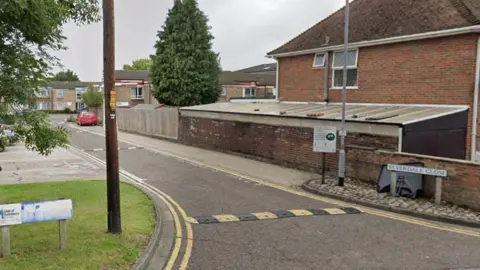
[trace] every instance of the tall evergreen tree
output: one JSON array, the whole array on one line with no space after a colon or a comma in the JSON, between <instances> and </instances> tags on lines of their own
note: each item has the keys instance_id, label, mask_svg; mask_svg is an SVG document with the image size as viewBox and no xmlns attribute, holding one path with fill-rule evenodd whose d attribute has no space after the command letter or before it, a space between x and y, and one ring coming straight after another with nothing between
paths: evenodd
<instances>
[{"instance_id":1,"label":"tall evergreen tree","mask_svg":"<svg viewBox=\"0 0 480 270\"><path fill-rule=\"evenodd\" d=\"M163 30L158 33L158 40L155 46L157 52L153 57L153 65L151 71L152 83L154 87L153 94L160 103L176 106L189 106L216 102L221 92L219 81L220 67L218 54L212 51L212 36L206 15L199 8L196 0L174 0L174 6L169 11Z\"/></svg>"}]
</instances>

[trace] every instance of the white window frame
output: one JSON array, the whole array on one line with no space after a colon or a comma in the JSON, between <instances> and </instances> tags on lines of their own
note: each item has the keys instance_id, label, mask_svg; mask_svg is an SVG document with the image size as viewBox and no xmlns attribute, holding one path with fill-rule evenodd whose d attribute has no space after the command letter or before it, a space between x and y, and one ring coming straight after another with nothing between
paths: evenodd
<instances>
[{"instance_id":1,"label":"white window frame","mask_svg":"<svg viewBox=\"0 0 480 270\"><path fill-rule=\"evenodd\" d=\"M243 88L243 95L244 99L246 97L256 97L256 91L255 87L245 87L247 88ZM246 93L246 89L249 89L250 93L251 94L247 96ZM252 89L253 91L253 96L252 93Z\"/></svg>"},{"instance_id":2,"label":"white window frame","mask_svg":"<svg viewBox=\"0 0 480 270\"><path fill-rule=\"evenodd\" d=\"M227 95L227 91L226 87L222 87L221 96L223 97Z\"/></svg>"},{"instance_id":3,"label":"white window frame","mask_svg":"<svg viewBox=\"0 0 480 270\"><path fill-rule=\"evenodd\" d=\"M132 88L131 89L131 99L144 99L144 89L145 91L144 87L134 87ZM140 88L141 90L142 88L141 92L142 92L140 96L138 93ZM133 92L134 90L136 94L134 95L133 96Z\"/></svg>"},{"instance_id":4,"label":"white window frame","mask_svg":"<svg viewBox=\"0 0 480 270\"><path fill-rule=\"evenodd\" d=\"M57 89L56 92L56 98L64 98L64 90L62 89Z\"/></svg>"},{"instance_id":5,"label":"white window frame","mask_svg":"<svg viewBox=\"0 0 480 270\"><path fill-rule=\"evenodd\" d=\"M335 86L335 71L338 70L343 70L343 66L341 67L335 67L335 57L337 53L343 53L343 51L336 51L335 53L334 51L332 62L332 89L338 90L343 88L343 86ZM353 65L347 66L347 70L350 69L357 69L357 86L347 86L346 89L350 89L353 90L358 89L359 80L358 79L359 74L358 69L358 62L359 50L357 49L350 49L347 51L356 51L356 54L355 65Z\"/></svg>"},{"instance_id":6,"label":"white window frame","mask_svg":"<svg viewBox=\"0 0 480 270\"><path fill-rule=\"evenodd\" d=\"M314 57L312 67L315 68L325 68L326 64L325 65L326 59L326 53L316 53ZM320 56L321 55L323 56L323 60L321 65L317 65L315 64L316 62L317 56Z\"/></svg>"},{"instance_id":7,"label":"white window frame","mask_svg":"<svg viewBox=\"0 0 480 270\"><path fill-rule=\"evenodd\" d=\"M40 89L37 93L37 97L41 97L43 98L45 97L49 97L49 92L51 92L47 89Z\"/></svg>"}]
</instances>

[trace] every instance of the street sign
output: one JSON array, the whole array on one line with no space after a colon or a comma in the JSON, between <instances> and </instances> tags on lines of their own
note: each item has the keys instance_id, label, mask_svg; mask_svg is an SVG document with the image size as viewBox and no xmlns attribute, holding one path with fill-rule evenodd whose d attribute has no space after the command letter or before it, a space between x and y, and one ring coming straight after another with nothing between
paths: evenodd
<instances>
[{"instance_id":1,"label":"street sign","mask_svg":"<svg viewBox=\"0 0 480 270\"><path fill-rule=\"evenodd\" d=\"M28 203L23 203L21 207L22 211L22 224L34 223L52 221L72 219L73 215L73 208L71 200L57 200L55 201L48 201Z\"/></svg>"},{"instance_id":2,"label":"street sign","mask_svg":"<svg viewBox=\"0 0 480 270\"><path fill-rule=\"evenodd\" d=\"M21 206L21 204L8 204L4 205L0 205L0 227L4 226L17 225L22 223Z\"/></svg>"},{"instance_id":3,"label":"street sign","mask_svg":"<svg viewBox=\"0 0 480 270\"><path fill-rule=\"evenodd\" d=\"M337 139L336 131L336 127L326 126L319 126L314 128L313 145L313 151L316 152L331 153L335 153L336 151Z\"/></svg>"},{"instance_id":4,"label":"street sign","mask_svg":"<svg viewBox=\"0 0 480 270\"><path fill-rule=\"evenodd\" d=\"M401 172L405 172L418 174L434 176L443 177L447 177L447 171L445 170L428 168L411 166L403 165L391 164L387 164L387 169L391 171Z\"/></svg>"}]
</instances>

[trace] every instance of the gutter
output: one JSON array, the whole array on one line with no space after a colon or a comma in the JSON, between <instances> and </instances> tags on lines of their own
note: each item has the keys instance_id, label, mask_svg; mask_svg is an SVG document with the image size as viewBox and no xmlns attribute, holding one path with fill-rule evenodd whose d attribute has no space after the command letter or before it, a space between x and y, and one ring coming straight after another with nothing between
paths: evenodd
<instances>
[{"instance_id":1,"label":"gutter","mask_svg":"<svg viewBox=\"0 0 480 270\"><path fill-rule=\"evenodd\" d=\"M400 36L382 39L367 41L362 41L353 43L349 43L349 49L352 49L364 47L375 46L388 44L404 42L442 37L475 33L480 33L480 25L476 25L474 26L464 27L445 30L428 32L417 34ZM327 51L335 51L343 49L343 45L336 45L334 46L324 47L305 50L282 53L267 55L266 58L273 58L293 56L326 52Z\"/></svg>"},{"instance_id":2,"label":"gutter","mask_svg":"<svg viewBox=\"0 0 480 270\"><path fill-rule=\"evenodd\" d=\"M477 137L476 139L477 133L478 110L479 100L480 77L480 36L477 41L477 45L476 66L476 70L474 90L473 116L472 117L472 127L471 150L471 160L474 161L476 160L476 151L477 151L476 147Z\"/></svg>"}]
</instances>

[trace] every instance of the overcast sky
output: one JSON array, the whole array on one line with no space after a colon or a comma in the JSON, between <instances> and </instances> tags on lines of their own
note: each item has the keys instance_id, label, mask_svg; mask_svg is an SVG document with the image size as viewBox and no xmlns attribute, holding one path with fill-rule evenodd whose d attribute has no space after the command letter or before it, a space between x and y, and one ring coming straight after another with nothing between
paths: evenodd
<instances>
[{"instance_id":1,"label":"overcast sky","mask_svg":"<svg viewBox=\"0 0 480 270\"><path fill-rule=\"evenodd\" d=\"M198 0L200 9L208 16L212 32L215 38L213 50L220 53L222 70L235 70L272 61L264 57L266 53L278 47L310 27L343 6L345 0ZM124 64L129 64L134 59L147 57L154 52L153 46L156 40L156 34L161 28L166 18L167 11L173 4L173 0L116 0L115 6L116 26L116 68L121 69ZM73 70L79 75L80 79L86 81L101 80L103 66L102 59L102 34L103 28L101 22L97 24L79 27L73 24L64 25L64 34L68 39L65 44L70 49L55 53L65 67Z\"/></svg>"}]
</instances>

